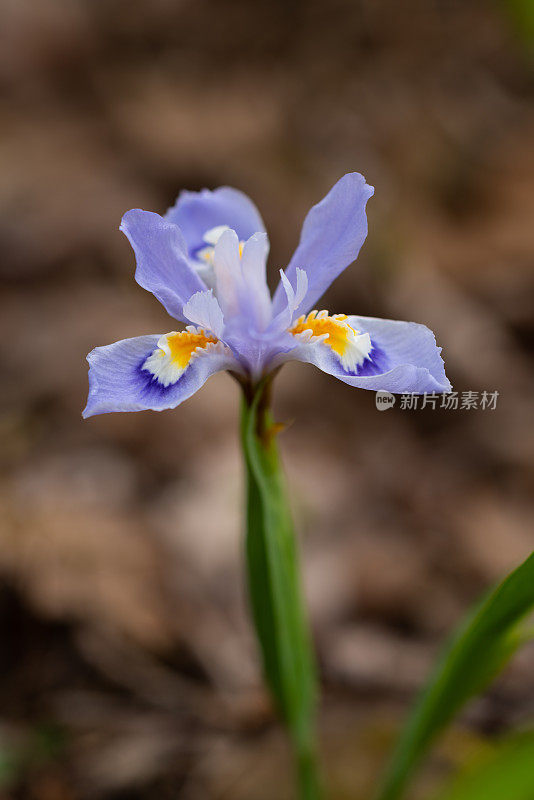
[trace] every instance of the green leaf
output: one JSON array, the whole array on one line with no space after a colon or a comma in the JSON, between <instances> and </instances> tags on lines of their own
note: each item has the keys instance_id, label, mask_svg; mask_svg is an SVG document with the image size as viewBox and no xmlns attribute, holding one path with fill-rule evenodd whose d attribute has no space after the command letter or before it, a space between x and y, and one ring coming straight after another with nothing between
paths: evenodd
<instances>
[{"instance_id":1,"label":"green leaf","mask_svg":"<svg viewBox=\"0 0 534 800\"><path fill-rule=\"evenodd\" d=\"M532 0L501 0L501 4L510 21L514 31L527 48L527 52L534 55L534 5Z\"/></svg>"},{"instance_id":2,"label":"green leaf","mask_svg":"<svg viewBox=\"0 0 534 800\"><path fill-rule=\"evenodd\" d=\"M316 673L310 637L303 604L296 544L270 412L265 406L265 388L261 387L250 405L244 402L242 408L242 440L245 458L247 486L247 516L246 553L248 588L253 617L261 651L265 677L293 741L298 761L302 798L317 798L319 792L314 768L315 756L314 730L316 699Z\"/></svg>"},{"instance_id":3,"label":"green leaf","mask_svg":"<svg viewBox=\"0 0 534 800\"><path fill-rule=\"evenodd\" d=\"M378 794L378 800L395 800L401 796L412 773L438 734L471 697L481 692L503 668L524 639L519 630L519 624L534 607L534 553L491 592L463 623L444 652L411 715L398 743L381 789Z\"/></svg>"},{"instance_id":4,"label":"green leaf","mask_svg":"<svg viewBox=\"0 0 534 800\"><path fill-rule=\"evenodd\" d=\"M498 751L454 779L439 796L436 800L531 800L534 796L534 732L530 731L514 738L501 745Z\"/></svg>"}]
</instances>

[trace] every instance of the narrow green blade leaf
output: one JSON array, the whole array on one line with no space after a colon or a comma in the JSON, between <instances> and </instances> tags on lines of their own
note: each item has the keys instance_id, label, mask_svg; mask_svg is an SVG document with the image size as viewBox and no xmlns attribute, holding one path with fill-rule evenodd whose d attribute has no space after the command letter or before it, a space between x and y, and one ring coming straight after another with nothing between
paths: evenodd
<instances>
[{"instance_id":1,"label":"narrow green blade leaf","mask_svg":"<svg viewBox=\"0 0 534 800\"><path fill-rule=\"evenodd\" d=\"M504 10L507 14L518 37L525 45L530 55L534 55L534 6L531 0L500 0Z\"/></svg>"},{"instance_id":2,"label":"narrow green blade leaf","mask_svg":"<svg viewBox=\"0 0 534 800\"><path fill-rule=\"evenodd\" d=\"M534 553L493 590L471 614L452 638L412 713L398 743L377 800L395 800L401 796L409 778L437 735L471 697L482 691L502 669L524 639L518 631L519 624L534 607Z\"/></svg>"},{"instance_id":3,"label":"narrow green blade leaf","mask_svg":"<svg viewBox=\"0 0 534 800\"><path fill-rule=\"evenodd\" d=\"M247 518L246 551L248 585L253 617L261 651L265 677L292 738L298 757L302 796L312 798L318 795L313 763L315 755L314 726L316 699L316 673L309 632L303 605L295 537L274 435L260 435L259 431L267 432L272 423L269 410L259 408L262 393L260 389L250 406L242 404L242 439L245 457L247 484Z\"/></svg>"},{"instance_id":4,"label":"narrow green blade leaf","mask_svg":"<svg viewBox=\"0 0 534 800\"><path fill-rule=\"evenodd\" d=\"M507 742L495 753L453 780L435 800L532 800L534 796L534 732L528 732Z\"/></svg>"}]
</instances>

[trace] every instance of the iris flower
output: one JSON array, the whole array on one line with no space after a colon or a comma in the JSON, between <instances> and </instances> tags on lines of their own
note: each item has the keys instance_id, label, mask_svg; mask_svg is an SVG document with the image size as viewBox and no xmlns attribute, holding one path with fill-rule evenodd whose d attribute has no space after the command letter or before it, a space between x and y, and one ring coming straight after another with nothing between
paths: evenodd
<instances>
[{"instance_id":1,"label":"iris flower","mask_svg":"<svg viewBox=\"0 0 534 800\"><path fill-rule=\"evenodd\" d=\"M175 320L186 325L183 330L126 339L93 350L88 356L90 391L84 417L115 411L160 410L174 408L195 393L212 374L224 370L253 386L290 359L307 362L351 386L400 393L449 392L451 387L433 333L425 325L317 310L317 302L337 276L356 259L367 235L366 203L375 191L359 173L350 173L341 178L318 204L312 207L303 224L300 241L286 269L280 271L280 281L272 298L265 278L269 243L262 218L252 201L243 192L227 187L197 192L184 191L164 216L135 208L124 215L120 228L132 244L137 263L135 278L139 285L153 293Z\"/></svg>"}]
</instances>

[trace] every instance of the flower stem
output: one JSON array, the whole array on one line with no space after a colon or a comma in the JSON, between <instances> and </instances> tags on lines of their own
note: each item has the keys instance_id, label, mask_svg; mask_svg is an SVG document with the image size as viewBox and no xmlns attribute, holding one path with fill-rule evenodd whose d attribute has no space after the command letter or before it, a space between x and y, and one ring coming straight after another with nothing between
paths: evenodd
<instances>
[{"instance_id":1,"label":"flower stem","mask_svg":"<svg viewBox=\"0 0 534 800\"><path fill-rule=\"evenodd\" d=\"M299 795L301 800L320 800L322 795L320 785L320 780L316 752L314 747L312 750L302 750L296 754L297 758L297 766Z\"/></svg>"},{"instance_id":2,"label":"flower stem","mask_svg":"<svg viewBox=\"0 0 534 800\"><path fill-rule=\"evenodd\" d=\"M274 424L270 407L271 375L254 392L249 388L245 391L242 409L242 436L247 482L247 512L246 557L248 585L252 613L261 653L265 678L290 737L294 752L300 800L318 800L321 796L318 773L315 736L315 722L317 687L315 662L302 594L297 548L276 440L279 427Z\"/></svg>"}]
</instances>

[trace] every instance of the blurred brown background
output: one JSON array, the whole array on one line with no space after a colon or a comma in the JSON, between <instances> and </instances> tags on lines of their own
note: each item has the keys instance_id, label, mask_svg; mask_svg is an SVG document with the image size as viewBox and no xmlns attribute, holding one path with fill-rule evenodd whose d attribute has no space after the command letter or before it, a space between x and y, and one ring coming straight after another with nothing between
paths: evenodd
<instances>
[{"instance_id":1,"label":"blurred brown background","mask_svg":"<svg viewBox=\"0 0 534 800\"><path fill-rule=\"evenodd\" d=\"M272 271L287 263L306 211L346 171L359 170L377 190L369 205L369 236L358 262L331 288L323 304L333 311L417 320L435 329L455 390L500 391L496 411L375 411L374 393L357 392L306 366L288 365L278 381L277 417L296 421L281 439L302 543L308 595L324 683L320 733L333 800L367 798L404 712L445 636L479 594L531 551L533 498L534 100L533 52L528 27L529 3L443 0L259 0L150 0L2 0L0 31L0 189L2 405L0 465L0 797L34 800L143 799L286 800L292 784L284 740L265 699L244 602L240 532L241 470L236 435L239 394L228 376L218 376L176 412L102 416L81 422L87 387L85 355L94 345L174 327L161 306L133 282L134 258L117 224L132 206L163 212L181 190L232 184L254 197L270 230ZM433 756L412 797L427 798L437 781L487 738L532 715L534 651L526 649L486 697L474 704Z\"/></svg>"}]
</instances>

